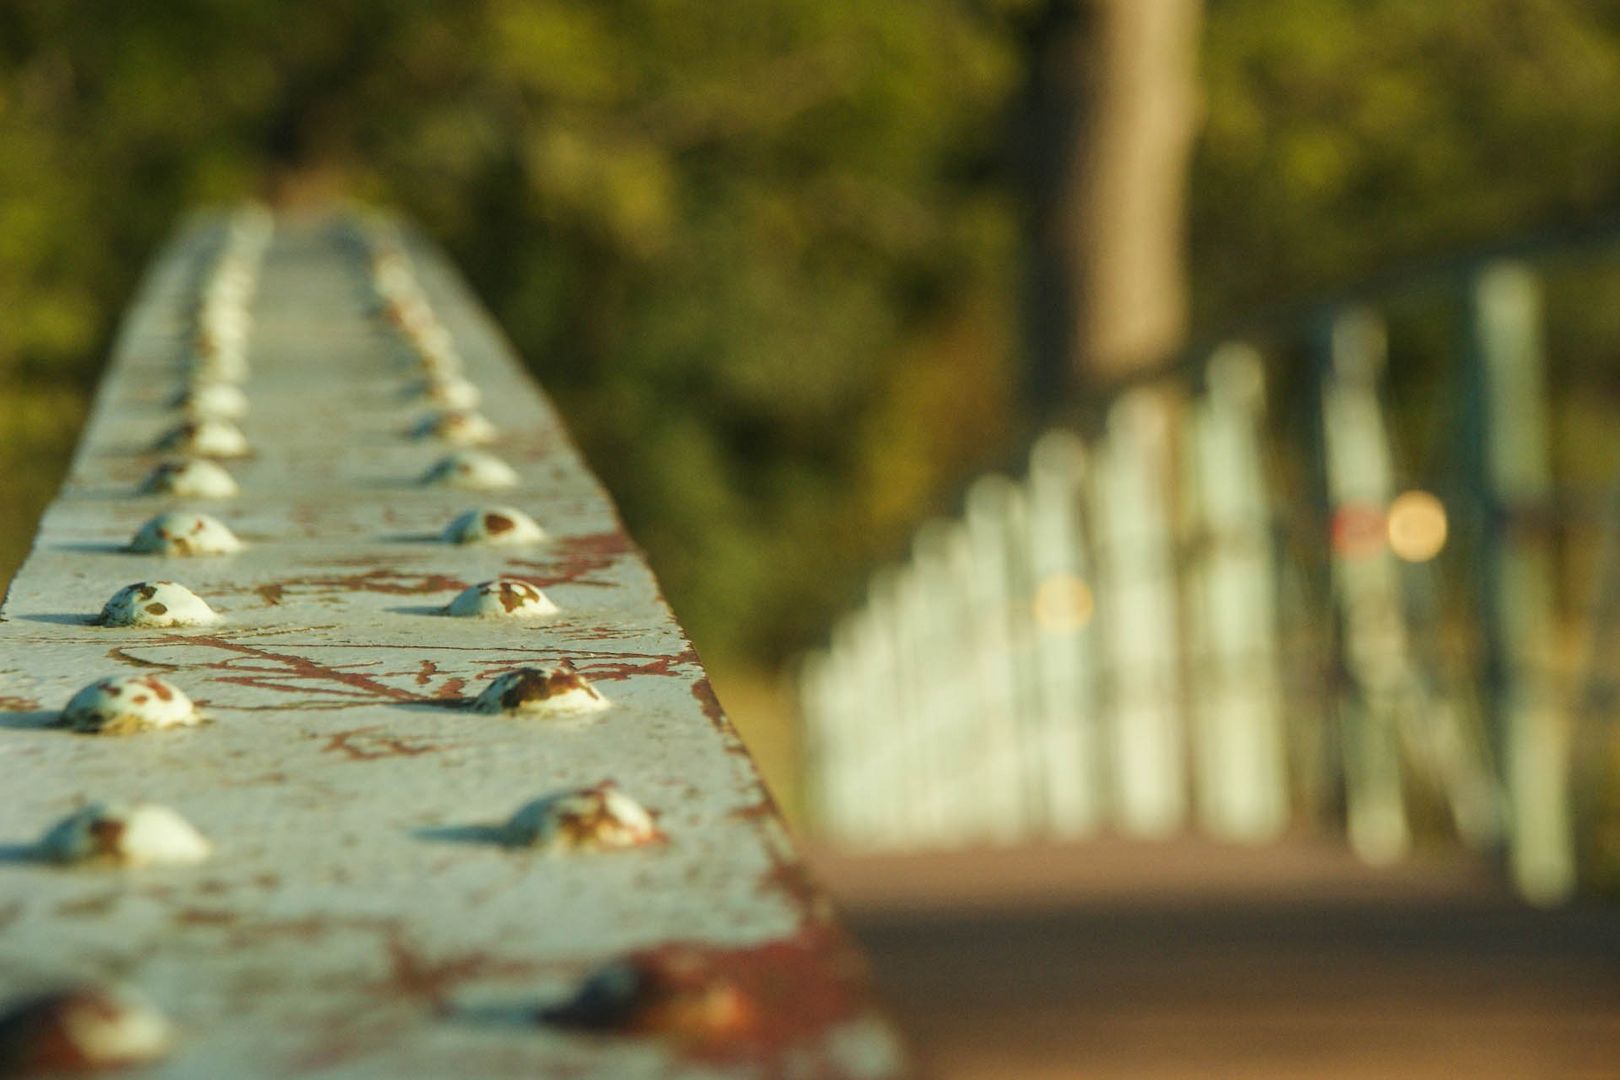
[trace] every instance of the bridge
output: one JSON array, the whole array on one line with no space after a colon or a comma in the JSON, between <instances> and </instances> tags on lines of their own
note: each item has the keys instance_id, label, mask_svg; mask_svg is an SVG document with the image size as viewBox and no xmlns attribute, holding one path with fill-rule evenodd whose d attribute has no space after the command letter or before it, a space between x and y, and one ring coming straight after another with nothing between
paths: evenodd
<instances>
[{"instance_id":1,"label":"bridge","mask_svg":"<svg viewBox=\"0 0 1620 1080\"><path fill-rule=\"evenodd\" d=\"M0 1076L127 1067L142 1076L1056 1077L1061 1076L1610 1076L1620 1050L1620 923L1581 892L1602 886L1601 754L1610 639L1601 590L1573 620L1555 600L1552 515L1603 522L1549 487L1534 274L1498 253L1446 276L1468 317L1464 482L1411 484L1382 397L1387 343L1376 294L1310 314L1304 378L1241 340L1202 350L1163 386L1133 387L1035 443L1027 475L975 485L959 522L934 522L803 670L814 802L808 855L792 841L647 566L552 409L433 245L386 216L278 220L249 210L190 220L156 261L131 306L74 464L0 617ZM1446 561L1463 553L1485 568L1480 620L1457 619ZM1548 627L1580 648L1541 651Z\"/></svg>"}]
</instances>

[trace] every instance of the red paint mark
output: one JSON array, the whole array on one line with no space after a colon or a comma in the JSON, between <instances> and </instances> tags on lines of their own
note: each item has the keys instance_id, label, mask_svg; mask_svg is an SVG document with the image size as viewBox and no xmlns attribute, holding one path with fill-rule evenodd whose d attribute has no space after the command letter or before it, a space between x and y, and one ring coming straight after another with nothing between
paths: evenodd
<instances>
[{"instance_id":1,"label":"red paint mark","mask_svg":"<svg viewBox=\"0 0 1620 1080\"><path fill-rule=\"evenodd\" d=\"M326 742L321 748L322 752L338 752L355 761L366 761L392 757L411 757L442 750L440 746L431 743L409 742L400 737L376 734L384 729L379 725L326 734ZM310 738L322 738L322 735L311 733Z\"/></svg>"}]
</instances>

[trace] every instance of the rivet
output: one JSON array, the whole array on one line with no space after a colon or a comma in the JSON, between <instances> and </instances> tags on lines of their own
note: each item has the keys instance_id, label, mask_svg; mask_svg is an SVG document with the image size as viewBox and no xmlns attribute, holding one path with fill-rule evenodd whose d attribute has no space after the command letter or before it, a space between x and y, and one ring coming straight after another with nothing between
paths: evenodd
<instances>
[{"instance_id":1,"label":"rivet","mask_svg":"<svg viewBox=\"0 0 1620 1080\"><path fill-rule=\"evenodd\" d=\"M446 541L458 544L514 545L535 543L545 539L545 532L531 517L514 508L502 506L487 506L467 511L457 516L446 528L443 535Z\"/></svg>"},{"instance_id":2,"label":"rivet","mask_svg":"<svg viewBox=\"0 0 1620 1080\"><path fill-rule=\"evenodd\" d=\"M187 452L209 457L225 458L242 457L249 453L248 441L232 421L217 418L187 419L164 434L155 445L155 449Z\"/></svg>"},{"instance_id":3,"label":"rivet","mask_svg":"<svg viewBox=\"0 0 1620 1080\"><path fill-rule=\"evenodd\" d=\"M497 490L515 486L521 481L517 471L498 457L485 451L467 449L454 452L436 462L422 477L421 482L427 485L438 485L477 490Z\"/></svg>"},{"instance_id":4,"label":"rivet","mask_svg":"<svg viewBox=\"0 0 1620 1080\"><path fill-rule=\"evenodd\" d=\"M408 261L398 249L388 249L375 252L372 262L372 273L373 287L379 295L385 298L399 298L414 294L418 287Z\"/></svg>"},{"instance_id":5,"label":"rivet","mask_svg":"<svg viewBox=\"0 0 1620 1080\"><path fill-rule=\"evenodd\" d=\"M238 301L206 291L197 314L197 322L205 334L224 344L240 344L246 341L251 329L252 319L245 307ZM232 286L226 285L228 291Z\"/></svg>"},{"instance_id":6,"label":"rivet","mask_svg":"<svg viewBox=\"0 0 1620 1080\"><path fill-rule=\"evenodd\" d=\"M586 978L569 1002L540 1011L540 1019L551 1024L581 1030L668 1035L684 1042L723 1044L737 1040L757 1024L744 993L724 978L702 954L694 949L674 947L635 955L605 964Z\"/></svg>"},{"instance_id":7,"label":"rivet","mask_svg":"<svg viewBox=\"0 0 1620 1080\"><path fill-rule=\"evenodd\" d=\"M118 806L97 803L84 807L50 828L38 842L37 851L40 858L59 863L74 864L94 863L132 869L150 866L192 865L206 860L212 847L203 835L179 814L164 806L149 804Z\"/></svg>"},{"instance_id":8,"label":"rivet","mask_svg":"<svg viewBox=\"0 0 1620 1080\"><path fill-rule=\"evenodd\" d=\"M511 578L498 578L471 585L455 597L446 607L445 614L461 617L537 618L556 614L560 609L535 586L523 580Z\"/></svg>"},{"instance_id":9,"label":"rivet","mask_svg":"<svg viewBox=\"0 0 1620 1080\"><path fill-rule=\"evenodd\" d=\"M455 376L461 371L461 362L459 354L447 335L442 337L435 336L427 341L417 343L418 364L421 371L430 379L447 379Z\"/></svg>"},{"instance_id":10,"label":"rivet","mask_svg":"<svg viewBox=\"0 0 1620 1080\"><path fill-rule=\"evenodd\" d=\"M453 337L425 304L417 310L422 313L406 323L404 327L407 336L425 365L447 371L459 368L459 357L456 351Z\"/></svg>"},{"instance_id":11,"label":"rivet","mask_svg":"<svg viewBox=\"0 0 1620 1080\"><path fill-rule=\"evenodd\" d=\"M603 710L609 706L608 701L592 687L570 662L563 661L553 666L520 668L497 677L477 696L474 708L483 713L515 713L541 715L562 715Z\"/></svg>"},{"instance_id":12,"label":"rivet","mask_svg":"<svg viewBox=\"0 0 1620 1080\"><path fill-rule=\"evenodd\" d=\"M172 402L173 406L184 410L193 418L206 419L238 420L248 412L248 400L244 392L237 386L230 383L203 379L195 382L177 396Z\"/></svg>"},{"instance_id":13,"label":"rivet","mask_svg":"<svg viewBox=\"0 0 1620 1080\"><path fill-rule=\"evenodd\" d=\"M171 1052L177 1036L172 1024L147 1000L124 987L77 986L44 993L9 1004L0 1015L0 1076L11 1077L90 1072L140 1066L156 1062Z\"/></svg>"},{"instance_id":14,"label":"rivet","mask_svg":"<svg viewBox=\"0 0 1620 1080\"><path fill-rule=\"evenodd\" d=\"M481 400L481 393L476 385L464 378L451 374L427 377L414 385L410 391L413 396L451 410L469 410L475 408Z\"/></svg>"},{"instance_id":15,"label":"rivet","mask_svg":"<svg viewBox=\"0 0 1620 1080\"><path fill-rule=\"evenodd\" d=\"M241 550L243 545L226 525L215 518L201 513L169 512L154 516L142 526L128 545L128 550L137 553L195 556L230 554Z\"/></svg>"},{"instance_id":16,"label":"rivet","mask_svg":"<svg viewBox=\"0 0 1620 1080\"><path fill-rule=\"evenodd\" d=\"M219 622L221 617L187 587L171 581L137 582L124 587L111 597L104 606L98 620L102 625L118 627L162 627L207 625Z\"/></svg>"},{"instance_id":17,"label":"rivet","mask_svg":"<svg viewBox=\"0 0 1620 1080\"><path fill-rule=\"evenodd\" d=\"M239 383L245 380L249 374L244 343L238 340L223 340L211 332L201 330L195 338L195 352L187 362L188 375L194 380Z\"/></svg>"},{"instance_id":18,"label":"rivet","mask_svg":"<svg viewBox=\"0 0 1620 1080\"><path fill-rule=\"evenodd\" d=\"M157 675L128 675L104 678L80 690L68 702L61 713L60 724L80 733L114 735L195 726L201 722L191 699L175 685Z\"/></svg>"},{"instance_id":19,"label":"rivet","mask_svg":"<svg viewBox=\"0 0 1620 1080\"><path fill-rule=\"evenodd\" d=\"M224 499L236 496L240 489L229 472L217 463L204 458L162 462L152 470L141 484L139 491L149 494L167 494L190 498Z\"/></svg>"},{"instance_id":20,"label":"rivet","mask_svg":"<svg viewBox=\"0 0 1620 1080\"><path fill-rule=\"evenodd\" d=\"M505 825L503 832L507 844L553 852L602 851L632 848L656 843L663 839L650 814L641 804L609 782L594 786L552 795L534 801L520 808Z\"/></svg>"},{"instance_id":21,"label":"rivet","mask_svg":"<svg viewBox=\"0 0 1620 1080\"><path fill-rule=\"evenodd\" d=\"M486 444L494 441L498 434L496 427L485 417L474 411L447 409L433 412L420 419L412 428L413 436L420 439L435 438L454 445L469 446Z\"/></svg>"}]
</instances>

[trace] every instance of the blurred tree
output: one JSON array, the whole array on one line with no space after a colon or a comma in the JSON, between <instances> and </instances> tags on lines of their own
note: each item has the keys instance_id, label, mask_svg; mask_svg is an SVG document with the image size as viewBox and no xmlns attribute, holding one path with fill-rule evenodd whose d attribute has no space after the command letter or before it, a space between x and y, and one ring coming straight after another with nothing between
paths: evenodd
<instances>
[{"instance_id":1,"label":"blurred tree","mask_svg":"<svg viewBox=\"0 0 1620 1080\"><path fill-rule=\"evenodd\" d=\"M137 271L177 214L192 203L250 192L262 175L288 199L344 190L400 206L446 243L569 417L706 652L775 659L805 640L858 587L863 566L900 542L918 509L948 497L953 477L995 452L1006 422L1008 325L999 289L1015 256L1009 203L995 185L996 121L1017 66L996 11L972 11L951 0L892 5L838 0L340 0L290 10L269 0L152 0L136 5L20 0L0 6L0 309L0 379L8 386L85 388ZM47 447L10 429L5 454L61 454L68 434Z\"/></svg>"},{"instance_id":2,"label":"blurred tree","mask_svg":"<svg viewBox=\"0 0 1620 1080\"><path fill-rule=\"evenodd\" d=\"M1030 393L1037 410L1062 404L1075 388L1105 383L1162 359L1181 343L1187 316L1185 269L1185 191L1198 111L1197 48L1201 0L1045 0L1024 24L1026 70L1021 103L1021 171L1026 188L1026 243L1029 249L1026 330Z\"/></svg>"}]
</instances>

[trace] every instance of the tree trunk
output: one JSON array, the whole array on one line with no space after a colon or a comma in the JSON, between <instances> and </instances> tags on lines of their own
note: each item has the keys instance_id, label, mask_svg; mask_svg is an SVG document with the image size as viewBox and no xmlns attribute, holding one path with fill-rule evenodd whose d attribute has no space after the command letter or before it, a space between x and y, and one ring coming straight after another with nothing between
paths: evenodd
<instances>
[{"instance_id":1,"label":"tree trunk","mask_svg":"<svg viewBox=\"0 0 1620 1080\"><path fill-rule=\"evenodd\" d=\"M1073 393L1106 384L1161 359L1181 343L1187 322L1184 260L1186 176L1198 114L1197 47L1202 0L1050 0L1028 32L1029 75L1024 98L1024 175L1027 181L1029 390L1037 410L1058 407Z\"/></svg>"}]
</instances>

